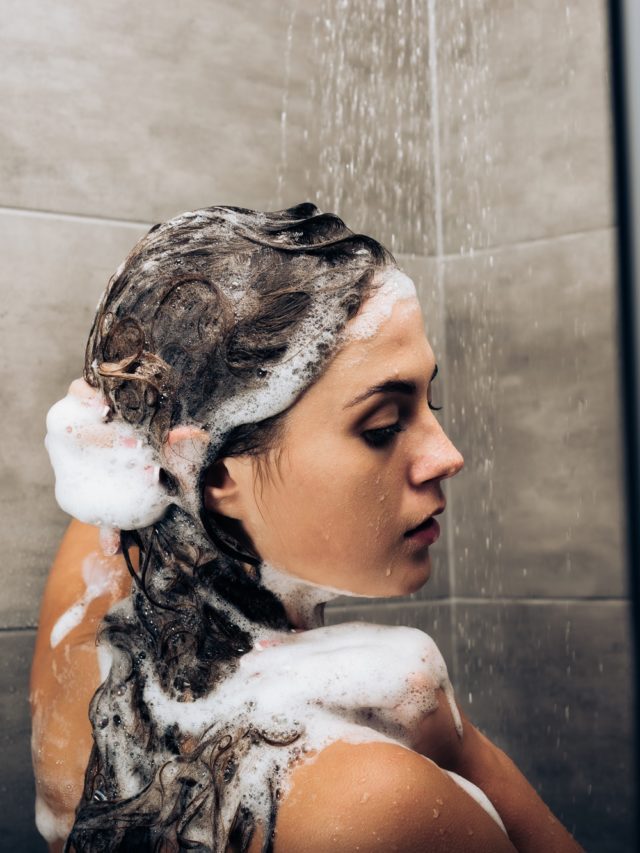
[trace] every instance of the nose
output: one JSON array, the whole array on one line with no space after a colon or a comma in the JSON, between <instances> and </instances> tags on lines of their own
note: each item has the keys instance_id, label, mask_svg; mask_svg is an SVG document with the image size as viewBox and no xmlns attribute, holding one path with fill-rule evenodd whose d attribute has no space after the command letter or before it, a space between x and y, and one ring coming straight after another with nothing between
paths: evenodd
<instances>
[{"instance_id":1,"label":"nose","mask_svg":"<svg viewBox=\"0 0 640 853\"><path fill-rule=\"evenodd\" d=\"M412 485L419 486L428 481L447 479L458 473L464 467L464 460L462 455L448 437L439 423L433 419L435 427L426 431L410 465L409 478Z\"/></svg>"}]
</instances>

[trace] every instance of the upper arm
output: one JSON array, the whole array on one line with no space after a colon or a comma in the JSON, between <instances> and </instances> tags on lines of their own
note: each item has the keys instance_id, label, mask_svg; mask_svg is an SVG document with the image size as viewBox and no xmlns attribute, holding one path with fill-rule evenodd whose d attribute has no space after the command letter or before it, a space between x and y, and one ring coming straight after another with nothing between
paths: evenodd
<instances>
[{"instance_id":1,"label":"upper arm","mask_svg":"<svg viewBox=\"0 0 640 853\"><path fill-rule=\"evenodd\" d=\"M109 558L101 558L97 528L73 520L67 530L51 569L43 598L31 675L32 737L32 753L41 820L38 827L49 825L49 835L62 833L54 825L68 826L80 796L92 740L88 711L90 700L101 681L95 641L98 628L105 614L112 604L126 595L130 587L130 579L122 554ZM93 553L106 562L104 567L109 579L103 594L87 595L86 579L83 575L83 564ZM69 614L58 635L59 643L51 645L52 629L65 613Z\"/></svg>"},{"instance_id":2,"label":"upper arm","mask_svg":"<svg viewBox=\"0 0 640 853\"><path fill-rule=\"evenodd\" d=\"M325 749L316 757L292 771L290 788L278 810L274 853L326 853L327 849L338 853L359 850L363 853L387 853L392 850L412 853L514 853L514 849L504 833L486 811L436 765L423 757L398 745L378 742L359 744L338 742Z\"/></svg>"}]
</instances>

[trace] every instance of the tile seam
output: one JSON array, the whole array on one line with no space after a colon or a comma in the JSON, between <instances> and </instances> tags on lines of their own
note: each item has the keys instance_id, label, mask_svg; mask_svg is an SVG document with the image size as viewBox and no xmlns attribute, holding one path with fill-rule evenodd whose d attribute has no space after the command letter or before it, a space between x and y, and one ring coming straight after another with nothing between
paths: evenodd
<instances>
[{"instance_id":1,"label":"tile seam","mask_svg":"<svg viewBox=\"0 0 640 853\"><path fill-rule=\"evenodd\" d=\"M552 235L505 243L494 244L488 247L476 248L455 253L444 253L440 258L445 262L454 261L460 259L470 259L495 254L509 250L519 250L559 241L566 243L584 236L599 233L612 233L616 231L618 225L614 224L598 226L577 231L564 232ZM428 256L435 260L435 256Z\"/></svg>"},{"instance_id":2,"label":"tile seam","mask_svg":"<svg viewBox=\"0 0 640 853\"><path fill-rule=\"evenodd\" d=\"M17 216L26 218L30 217L44 219L59 219L64 221L88 224L114 225L135 228L150 228L153 223L145 221L112 217L103 217L91 214L82 214L60 211L54 211L43 209L13 207L0 205L0 214Z\"/></svg>"}]
</instances>

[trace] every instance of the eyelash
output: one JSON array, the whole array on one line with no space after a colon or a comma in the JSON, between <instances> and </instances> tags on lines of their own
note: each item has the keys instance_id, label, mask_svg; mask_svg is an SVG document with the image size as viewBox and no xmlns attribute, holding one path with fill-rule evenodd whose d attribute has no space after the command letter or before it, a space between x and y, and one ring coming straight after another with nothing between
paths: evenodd
<instances>
[{"instance_id":1,"label":"eyelash","mask_svg":"<svg viewBox=\"0 0 640 853\"><path fill-rule=\"evenodd\" d=\"M367 444L376 449L382 448L390 444L397 434L401 432L405 429L398 421L388 426L364 431L362 435Z\"/></svg>"},{"instance_id":2,"label":"eyelash","mask_svg":"<svg viewBox=\"0 0 640 853\"><path fill-rule=\"evenodd\" d=\"M364 431L362 435L367 444L376 449L379 449L388 446L399 433L405 430L399 421L388 426ZM439 411L443 408L440 406L434 406L429 402L428 404L431 411Z\"/></svg>"}]
</instances>

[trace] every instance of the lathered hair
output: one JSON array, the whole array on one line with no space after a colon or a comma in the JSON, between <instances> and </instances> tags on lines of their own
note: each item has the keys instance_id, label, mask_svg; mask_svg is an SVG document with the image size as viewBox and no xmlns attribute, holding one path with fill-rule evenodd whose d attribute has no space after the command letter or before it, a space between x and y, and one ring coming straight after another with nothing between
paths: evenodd
<instances>
[{"instance_id":1,"label":"lathered hair","mask_svg":"<svg viewBox=\"0 0 640 853\"><path fill-rule=\"evenodd\" d=\"M123 552L134 581L130 598L116 605L104 619L99 642L111 652L112 668L90 704L94 744L86 774L84 792L65 850L98 853L193 850L222 853L231 842L239 852L248 849L257 817L245 803L226 826L220 820L225 792L243 754L262 741L278 742L279 735L216 719L198 743L180 731L179 725L158 729L143 701L144 682L152 676L169 698L189 702L208 693L237 666L238 659L252 647L251 625L286 630L291 627L280 601L261 584L260 558L231 523L206 511L201 500L207 466L222 456L264 452L277 442L284 412L257 422L235 423L227 430L216 419L243 391L263 389L271 371L299 353L304 321L320 311L325 326L322 340L302 367L306 387L321 374L345 325L375 288L374 273L394 263L392 256L374 239L351 232L340 219L307 203L282 211L266 213L231 207L208 207L155 226L137 244L109 284L95 318L87 347L84 375L109 401L112 416L136 425L157 450L173 426L197 423L212 433L196 489L196 511L188 512L176 478L162 471L164 485L177 499L162 519L149 528L121 533ZM276 814L277 790L271 785L264 851L271 850ZM139 569L135 571L131 548L139 549Z\"/></svg>"}]
</instances>

